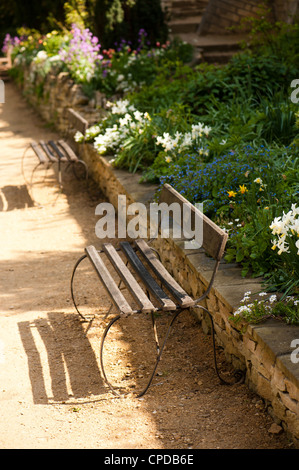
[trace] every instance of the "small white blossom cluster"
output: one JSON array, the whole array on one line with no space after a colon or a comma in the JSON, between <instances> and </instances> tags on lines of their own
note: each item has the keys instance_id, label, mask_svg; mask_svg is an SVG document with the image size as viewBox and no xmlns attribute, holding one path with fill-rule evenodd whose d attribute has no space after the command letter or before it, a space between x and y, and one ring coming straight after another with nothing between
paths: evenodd
<instances>
[{"instance_id":1,"label":"small white blossom cluster","mask_svg":"<svg viewBox=\"0 0 299 470\"><path fill-rule=\"evenodd\" d=\"M145 82L141 82L137 83L133 78L132 74L128 73L126 77L122 74L117 75L117 82L116 91L126 93L133 92L138 86L141 87L145 84Z\"/></svg>"},{"instance_id":2,"label":"small white blossom cluster","mask_svg":"<svg viewBox=\"0 0 299 470\"><path fill-rule=\"evenodd\" d=\"M246 314L250 314L253 308L263 304L264 309L270 313L272 309L272 304L276 302L277 301L277 297L275 294L271 295L266 299L256 300L252 302L250 297L251 295L251 291L247 291L249 292L245 292L244 296L240 303L242 303L241 304L238 309L234 312L234 316L241 316L245 313ZM259 292L259 297L264 297L269 295L265 292L261 292L260 294ZM250 303L245 303L248 302Z\"/></svg>"},{"instance_id":3,"label":"small white blossom cluster","mask_svg":"<svg viewBox=\"0 0 299 470\"><path fill-rule=\"evenodd\" d=\"M110 150L116 151L133 132L142 133L144 128L149 120L151 119L147 112L143 113L137 110L134 106L130 104L128 100L120 100L115 103L110 103L108 105L111 109L111 114L115 114L118 115L118 122L113 124L111 127L106 127L103 132L101 131L96 136L94 140L94 146L100 154L103 154Z\"/></svg>"},{"instance_id":4,"label":"small white blossom cluster","mask_svg":"<svg viewBox=\"0 0 299 470\"><path fill-rule=\"evenodd\" d=\"M292 204L291 209L287 214L283 213L283 215L275 218L270 226L273 235L276 235L278 238L272 241L272 250L278 249L279 256L282 252L290 253L289 246L288 238L298 238L295 243L297 250L297 255L299 255L299 207L296 207L296 204Z\"/></svg>"},{"instance_id":5,"label":"small white blossom cluster","mask_svg":"<svg viewBox=\"0 0 299 470\"><path fill-rule=\"evenodd\" d=\"M115 102L107 102L106 106L109 108L111 108L110 110L112 114L118 114L123 115L127 113L127 112L134 111L136 110L134 106L130 104L129 100L125 99L121 100L119 100Z\"/></svg>"},{"instance_id":6,"label":"small white blossom cluster","mask_svg":"<svg viewBox=\"0 0 299 470\"><path fill-rule=\"evenodd\" d=\"M240 317L235 320L243 319L255 322L269 317L280 318L285 315L285 321L288 323L298 323L298 319L294 319L287 315L285 308L289 309L289 313L295 314L299 306L299 300L297 296L289 295L279 301L276 294L268 294L264 292L259 293L259 297L263 297L263 299L258 299L252 300L250 291L245 293L238 309L234 313L234 317Z\"/></svg>"},{"instance_id":7,"label":"small white blossom cluster","mask_svg":"<svg viewBox=\"0 0 299 470\"><path fill-rule=\"evenodd\" d=\"M188 149L195 145L202 145L202 140L201 142L202 137L208 137L211 130L211 128L202 124L203 123L193 124L190 132L182 133L177 131L173 136L166 132L163 133L163 136L156 136L156 143L162 146L166 153L175 150L179 153ZM199 154L204 155L208 155L208 150L201 147L199 149ZM165 161L169 162L172 160L170 156L167 156Z\"/></svg>"},{"instance_id":8,"label":"small white blossom cluster","mask_svg":"<svg viewBox=\"0 0 299 470\"><path fill-rule=\"evenodd\" d=\"M49 56L45 50L39 50L33 58L30 64L29 71L30 69L29 75L29 79L32 83L36 80L36 75L46 76L49 72L51 70L52 66L61 65L62 61L58 55Z\"/></svg>"},{"instance_id":9,"label":"small white blossom cluster","mask_svg":"<svg viewBox=\"0 0 299 470\"><path fill-rule=\"evenodd\" d=\"M85 135L85 140L89 141L90 140L96 137L101 131L101 126L97 124L98 125L94 125L87 129ZM84 135L79 131L77 131L74 136L74 140L77 142L83 142L84 140Z\"/></svg>"}]
</instances>

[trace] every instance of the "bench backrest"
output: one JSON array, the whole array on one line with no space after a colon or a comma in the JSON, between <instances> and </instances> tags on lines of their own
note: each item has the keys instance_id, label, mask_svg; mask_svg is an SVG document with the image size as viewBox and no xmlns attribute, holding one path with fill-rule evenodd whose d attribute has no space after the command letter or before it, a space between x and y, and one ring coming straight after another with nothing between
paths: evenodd
<instances>
[{"instance_id":1,"label":"bench backrest","mask_svg":"<svg viewBox=\"0 0 299 470\"><path fill-rule=\"evenodd\" d=\"M228 237L228 234L220 228L179 193L173 188L169 184L165 184L162 189L159 202L163 202L170 206L173 203L178 203L181 208L181 215L180 226L183 222L183 207L185 203L187 205L190 212L191 220L191 230L194 230L196 226L195 217L198 217L202 224L202 246L206 253L219 262L222 258Z\"/></svg>"},{"instance_id":2,"label":"bench backrest","mask_svg":"<svg viewBox=\"0 0 299 470\"><path fill-rule=\"evenodd\" d=\"M71 108L67 108L67 118L70 124L75 129L79 131L80 131L84 136L88 127L88 121L82 117L79 113L75 111Z\"/></svg>"}]
</instances>

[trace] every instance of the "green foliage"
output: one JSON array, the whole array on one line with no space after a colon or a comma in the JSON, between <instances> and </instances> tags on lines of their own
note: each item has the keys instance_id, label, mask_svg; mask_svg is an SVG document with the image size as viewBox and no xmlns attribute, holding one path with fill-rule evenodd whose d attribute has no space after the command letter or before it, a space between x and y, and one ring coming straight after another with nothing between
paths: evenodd
<instances>
[{"instance_id":1,"label":"green foliage","mask_svg":"<svg viewBox=\"0 0 299 470\"><path fill-rule=\"evenodd\" d=\"M163 43L167 40L168 32L160 0L153 0L149 1L145 0L96 0L94 20L95 22L94 29L101 42L105 48L114 48L115 42L119 43L123 39L131 42L133 48L138 47L138 32L142 29L146 30L148 37L147 39L151 45L155 45L157 41Z\"/></svg>"},{"instance_id":2,"label":"green foliage","mask_svg":"<svg viewBox=\"0 0 299 470\"><path fill-rule=\"evenodd\" d=\"M65 23L68 28L71 28L72 24L76 24L79 27L83 29L87 26L88 16L88 12L86 6L86 0L70 0L64 3L65 19Z\"/></svg>"}]
</instances>

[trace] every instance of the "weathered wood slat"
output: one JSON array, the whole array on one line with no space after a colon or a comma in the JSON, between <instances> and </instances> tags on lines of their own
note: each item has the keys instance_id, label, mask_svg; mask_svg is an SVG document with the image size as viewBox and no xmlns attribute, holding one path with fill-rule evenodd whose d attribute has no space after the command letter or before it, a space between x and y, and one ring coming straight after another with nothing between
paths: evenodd
<instances>
[{"instance_id":1,"label":"weathered wood slat","mask_svg":"<svg viewBox=\"0 0 299 470\"><path fill-rule=\"evenodd\" d=\"M151 302L134 277L121 258L115 249L112 244L103 244L103 249L109 259L120 277L126 285L129 290L131 294L136 300L141 307L143 313L147 313L152 312L157 310Z\"/></svg>"},{"instance_id":2,"label":"weathered wood slat","mask_svg":"<svg viewBox=\"0 0 299 470\"><path fill-rule=\"evenodd\" d=\"M64 150L64 151L68 159L73 162L78 161L78 157L68 143L61 139L56 143Z\"/></svg>"},{"instance_id":3,"label":"weathered wood slat","mask_svg":"<svg viewBox=\"0 0 299 470\"><path fill-rule=\"evenodd\" d=\"M165 286L178 302L181 307L188 308L194 305L194 301L182 288L175 280L166 269L163 265L157 258L151 249L145 241L141 239L135 241L136 246L148 263L153 271L158 277Z\"/></svg>"},{"instance_id":4,"label":"weathered wood slat","mask_svg":"<svg viewBox=\"0 0 299 470\"><path fill-rule=\"evenodd\" d=\"M110 296L112 301L119 310L121 314L125 315L129 315L133 313L133 311L125 298L119 289L109 272L100 256L94 246L89 246L85 248L85 251L92 264L102 283L106 290Z\"/></svg>"},{"instance_id":5,"label":"weathered wood slat","mask_svg":"<svg viewBox=\"0 0 299 470\"><path fill-rule=\"evenodd\" d=\"M130 242L121 242L120 246L122 250L125 254L128 260L139 277L144 284L157 300L162 307L162 309L166 311L175 310L177 308L175 304L162 289L157 283L140 260L129 243Z\"/></svg>"},{"instance_id":6,"label":"weathered wood slat","mask_svg":"<svg viewBox=\"0 0 299 470\"><path fill-rule=\"evenodd\" d=\"M67 161L67 158L64 153L62 153L60 149L58 147L54 141L50 140L48 143L52 148L58 156L58 158L62 161Z\"/></svg>"},{"instance_id":7,"label":"weathered wood slat","mask_svg":"<svg viewBox=\"0 0 299 470\"><path fill-rule=\"evenodd\" d=\"M40 146L41 146L46 154L47 154L49 161L53 162L57 162L58 160L50 149L48 145L43 141L39 141Z\"/></svg>"},{"instance_id":8,"label":"weathered wood slat","mask_svg":"<svg viewBox=\"0 0 299 470\"><path fill-rule=\"evenodd\" d=\"M43 152L39 146L39 144L34 141L33 141L30 143L31 147L35 153L42 164L46 163L48 160L46 156Z\"/></svg>"},{"instance_id":9,"label":"weathered wood slat","mask_svg":"<svg viewBox=\"0 0 299 470\"><path fill-rule=\"evenodd\" d=\"M202 224L203 241L202 245L205 251L216 260L220 260L223 255L228 236L226 232L221 229L205 215L202 213L173 188L168 184L164 184L160 197L160 202L165 202L169 205L175 202L179 204L181 208L181 212L182 214L184 204L189 206L191 213L191 230L195 230L196 225L195 220L196 216ZM183 221L181 218L181 225Z\"/></svg>"}]
</instances>

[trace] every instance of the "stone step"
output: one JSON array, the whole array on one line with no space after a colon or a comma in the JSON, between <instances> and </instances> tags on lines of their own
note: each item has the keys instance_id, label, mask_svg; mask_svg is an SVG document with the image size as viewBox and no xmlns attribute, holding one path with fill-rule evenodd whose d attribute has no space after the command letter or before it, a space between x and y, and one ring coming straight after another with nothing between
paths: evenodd
<instances>
[{"instance_id":1,"label":"stone step","mask_svg":"<svg viewBox=\"0 0 299 470\"><path fill-rule=\"evenodd\" d=\"M228 35L213 35L201 36L195 32L191 33L182 33L178 35L180 39L194 46L194 63L199 63L203 61L210 63L216 63L223 64L228 62L232 56L240 50L240 42L246 40L247 36L234 34Z\"/></svg>"},{"instance_id":2,"label":"stone step","mask_svg":"<svg viewBox=\"0 0 299 470\"><path fill-rule=\"evenodd\" d=\"M200 48L208 52L217 51L222 51L224 52L230 50L238 50L242 41L246 40L247 36L245 35L234 34L218 35L208 35L202 36L197 33L181 33L180 37L182 40L191 44L196 48Z\"/></svg>"},{"instance_id":3,"label":"stone step","mask_svg":"<svg viewBox=\"0 0 299 470\"><path fill-rule=\"evenodd\" d=\"M201 55L202 62L206 62L210 64L227 64L232 57L236 54L237 50L218 51L214 50L216 51L209 52L203 51Z\"/></svg>"},{"instance_id":4,"label":"stone step","mask_svg":"<svg viewBox=\"0 0 299 470\"><path fill-rule=\"evenodd\" d=\"M180 19L176 19L172 20L168 23L169 25L170 30L172 34L191 33L196 33L197 30L200 24L202 17L203 16L192 16L194 17L189 17Z\"/></svg>"},{"instance_id":5,"label":"stone step","mask_svg":"<svg viewBox=\"0 0 299 470\"><path fill-rule=\"evenodd\" d=\"M195 9L201 10L206 8L208 3L208 0L191 0L187 1L181 0L172 0L169 4L168 8L172 11L179 11L177 10L185 11L183 10L188 9L197 10Z\"/></svg>"},{"instance_id":6,"label":"stone step","mask_svg":"<svg viewBox=\"0 0 299 470\"><path fill-rule=\"evenodd\" d=\"M202 16L207 5L208 1L206 0L198 0L200 1L192 0L187 1L179 0L173 0L172 2L168 2L167 9L170 17L170 21L180 19L182 19L187 17Z\"/></svg>"}]
</instances>

